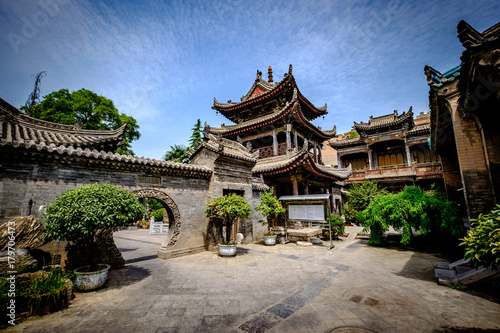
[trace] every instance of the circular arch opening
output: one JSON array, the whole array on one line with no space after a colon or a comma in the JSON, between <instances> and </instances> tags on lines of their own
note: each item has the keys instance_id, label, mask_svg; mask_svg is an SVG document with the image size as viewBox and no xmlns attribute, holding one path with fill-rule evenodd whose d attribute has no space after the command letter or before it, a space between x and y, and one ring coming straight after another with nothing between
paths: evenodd
<instances>
[{"instance_id":1,"label":"circular arch opening","mask_svg":"<svg viewBox=\"0 0 500 333\"><path fill-rule=\"evenodd\" d=\"M161 191L152 189L147 189L145 190L141 190L133 191L133 194L138 198L149 198L154 199L162 204L168 217L169 221L169 234L172 233L169 242L167 246L173 246L177 241L180 231L180 214L177 206L173 200L165 193Z\"/></svg>"}]
</instances>

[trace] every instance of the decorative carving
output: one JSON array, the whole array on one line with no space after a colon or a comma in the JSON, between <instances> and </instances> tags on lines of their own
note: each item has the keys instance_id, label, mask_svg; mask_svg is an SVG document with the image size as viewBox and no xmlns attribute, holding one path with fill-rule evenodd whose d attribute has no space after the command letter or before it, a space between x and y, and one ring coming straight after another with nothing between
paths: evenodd
<instances>
[{"instance_id":1,"label":"decorative carving","mask_svg":"<svg viewBox=\"0 0 500 333\"><path fill-rule=\"evenodd\" d=\"M161 185L161 177L149 176L139 175L138 178L138 183L151 184Z\"/></svg>"},{"instance_id":2,"label":"decorative carving","mask_svg":"<svg viewBox=\"0 0 500 333\"><path fill-rule=\"evenodd\" d=\"M292 75L292 71L293 67L291 63L289 66L289 69L288 74L291 75Z\"/></svg>"},{"instance_id":3,"label":"decorative carving","mask_svg":"<svg viewBox=\"0 0 500 333\"><path fill-rule=\"evenodd\" d=\"M139 190L133 192L136 197L141 198L152 198L158 201L167 207L165 208L170 210L173 216L173 221L170 222L172 226L169 231L173 233L173 234L167 246L168 247L174 246L178 239L180 233L181 225L181 220L180 213L177 206L173 200L165 193L161 191L152 189L148 189L144 190Z\"/></svg>"},{"instance_id":4,"label":"decorative carving","mask_svg":"<svg viewBox=\"0 0 500 333\"><path fill-rule=\"evenodd\" d=\"M246 145L246 148L247 152L250 152L252 148L252 145L250 141L248 141Z\"/></svg>"},{"instance_id":5,"label":"decorative carving","mask_svg":"<svg viewBox=\"0 0 500 333\"><path fill-rule=\"evenodd\" d=\"M206 121L204 124L203 134L203 138L207 140L209 140L210 128L210 127L207 123Z\"/></svg>"}]
</instances>

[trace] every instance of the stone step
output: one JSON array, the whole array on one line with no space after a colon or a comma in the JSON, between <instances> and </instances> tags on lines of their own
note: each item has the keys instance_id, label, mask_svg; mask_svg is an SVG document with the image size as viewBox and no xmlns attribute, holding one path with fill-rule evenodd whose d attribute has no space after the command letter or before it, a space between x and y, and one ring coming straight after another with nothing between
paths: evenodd
<instances>
[{"instance_id":1,"label":"stone step","mask_svg":"<svg viewBox=\"0 0 500 333\"><path fill-rule=\"evenodd\" d=\"M499 272L484 267L480 267L476 269L470 266L469 260L462 259L450 264L439 262L435 271L435 277L438 281L438 284L447 285L467 285L478 281L485 278L490 277L498 273Z\"/></svg>"}]
</instances>

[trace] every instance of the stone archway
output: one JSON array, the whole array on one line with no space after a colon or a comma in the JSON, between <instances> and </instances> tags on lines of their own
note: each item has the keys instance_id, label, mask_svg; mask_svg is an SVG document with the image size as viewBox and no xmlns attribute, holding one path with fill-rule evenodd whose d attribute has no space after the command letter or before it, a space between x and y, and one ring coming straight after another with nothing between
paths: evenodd
<instances>
[{"instance_id":1,"label":"stone archway","mask_svg":"<svg viewBox=\"0 0 500 333\"><path fill-rule=\"evenodd\" d=\"M139 198L151 198L157 200L169 209L173 218L171 230L172 231L172 235L168 243L168 247L175 245L178 239L180 232L181 223L180 218L180 213L176 204L167 194L159 190L151 189L145 189L143 190L132 191L134 195Z\"/></svg>"}]
</instances>

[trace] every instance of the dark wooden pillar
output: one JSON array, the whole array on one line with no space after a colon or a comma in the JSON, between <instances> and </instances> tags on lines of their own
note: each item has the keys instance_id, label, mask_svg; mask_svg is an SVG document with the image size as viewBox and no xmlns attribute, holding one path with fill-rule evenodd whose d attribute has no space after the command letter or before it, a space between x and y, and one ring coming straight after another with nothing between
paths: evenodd
<instances>
[{"instance_id":1,"label":"dark wooden pillar","mask_svg":"<svg viewBox=\"0 0 500 333\"><path fill-rule=\"evenodd\" d=\"M304 194L307 195L309 194L309 190L308 181L306 180L304 184Z\"/></svg>"},{"instance_id":2,"label":"dark wooden pillar","mask_svg":"<svg viewBox=\"0 0 500 333\"><path fill-rule=\"evenodd\" d=\"M293 191L293 195L298 195L298 185L297 180L295 175L293 175L292 178Z\"/></svg>"}]
</instances>

